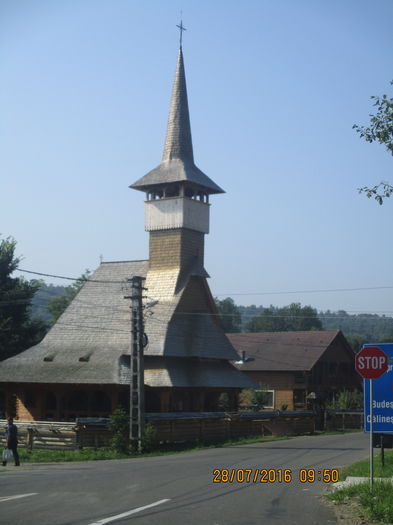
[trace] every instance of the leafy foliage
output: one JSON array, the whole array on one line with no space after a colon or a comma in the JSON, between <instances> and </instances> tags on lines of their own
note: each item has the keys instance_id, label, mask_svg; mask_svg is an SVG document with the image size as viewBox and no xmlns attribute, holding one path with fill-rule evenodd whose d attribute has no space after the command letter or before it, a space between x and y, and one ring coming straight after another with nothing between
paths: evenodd
<instances>
[{"instance_id":1,"label":"leafy foliage","mask_svg":"<svg viewBox=\"0 0 393 525\"><path fill-rule=\"evenodd\" d=\"M268 403L269 399L268 386L262 386L257 389L246 389L242 390L239 400L241 406L249 406L254 405L257 409L261 409L265 407Z\"/></svg>"},{"instance_id":2,"label":"leafy foliage","mask_svg":"<svg viewBox=\"0 0 393 525\"><path fill-rule=\"evenodd\" d=\"M388 340L393 341L393 318L384 315L370 314L366 313L358 314L349 314L343 310L332 312L328 310L324 312L319 312L319 317L323 324L323 328L327 330L340 329L344 334L354 349L359 350L364 343L383 342Z\"/></svg>"},{"instance_id":3,"label":"leafy foliage","mask_svg":"<svg viewBox=\"0 0 393 525\"><path fill-rule=\"evenodd\" d=\"M17 354L40 341L44 335L46 330L46 324L41 320L31 318L30 306L33 297L41 283L35 280L28 281L21 277L11 277L12 273L17 269L20 259L15 256L16 241L10 237L0 240L0 361Z\"/></svg>"},{"instance_id":4,"label":"leafy foliage","mask_svg":"<svg viewBox=\"0 0 393 525\"><path fill-rule=\"evenodd\" d=\"M348 390L343 390L334 396L333 400L328 403L326 408L334 410L342 410L363 409L363 396L362 392L355 390L352 391Z\"/></svg>"},{"instance_id":5,"label":"leafy foliage","mask_svg":"<svg viewBox=\"0 0 393 525\"><path fill-rule=\"evenodd\" d=\"M246 331L251 332L268 332L295 331L322 330L322 323L318 317L317 310L309 306L302 307L300 303L293 303L289 305L281 308L271 306L268 308L263 308L259 315L251 319L245 326Z\"/></svg>"},{"instance_id":6,"label":"leafy foliage","mask_svg":"<svg viewBox=\"0 0 393 525\"><path fill-rule=\"evenodd\" d=\"M370 114L370 127L360 126L355 124L353 128L359 133L360 137L371 143L376 141L385 146L389 153L393 156L393 99L384 94L382 97L376 96L371 97L377 110L375 114ZM367 187L359 188L359 193L365 193L368 198L374 197L381 206L384 198L389 198L393 192L393 186L385 181L383 181L372 187Z\"/></svg>"},{"instance_id":7,"label":"leafy foliage","mask_svg":"<svg viewBox=\"0 0 393 525\"><path fill-rule=\"evenodd\" d=\"M84 273L70 286L64 287L64 291L63 295L57 296L52 298L49 302L45 309L51 316L51 324L55 323L72 301L78 293L82 287L88 279L91 273L87 268Z\"/></svg>"},{"instance_id":8,"label":"leafy foliage","mask_svg":"<svg viewBox=\"0 0 393 525\"><path fill-rule=\"evenodd\" d=\"M131 449L129 437L130 420L129 415L123 408L117 408L111 416L112 422L108 425L108 429L114 434L111 441L111 449L118 454L129 454L136 453L136 450ZM157 429L153 424L147 423L144 427L142 439L142 452L144 453L153 451L157 444Z\"/></svg>"},{"instance_id":9,"label":"leafy foliage","mask_svg":"<svg viewBox=\"0 0 393 525\"><path fill-rule=\"evenodd\" d=\"M129 425L130 423L129 416L124 409L118 408L112 413L111 418L112 422L108 425L108 429L114 434L111 441L111 448L117 453L122 454L126 454L130 453L129 430Z\"/></svg>"},{"instance_id":10,"label":"leafy foliage","mask_svg":"<svg viewBox=\"0 0 393 525\"><path fill-rule=\"evenodd\" d=\"M223 300L220 300L216 298L215 301L224 329L226 333L233 333L240 332L242 324L241 317L239 309L235 304L232 298L229 297Z\"/></svg>"},{"instance_id":11,"label":"leafy foliage","mask_svg":"<svg viewBox=\"0 0 393 525\"><path fill-rule=\"evenodd\" d=\"M156 448L157 444L157 428L151 423L147 423L144 427L142 441L142 453L151 452Z\"/></svg>"}]
</instances>

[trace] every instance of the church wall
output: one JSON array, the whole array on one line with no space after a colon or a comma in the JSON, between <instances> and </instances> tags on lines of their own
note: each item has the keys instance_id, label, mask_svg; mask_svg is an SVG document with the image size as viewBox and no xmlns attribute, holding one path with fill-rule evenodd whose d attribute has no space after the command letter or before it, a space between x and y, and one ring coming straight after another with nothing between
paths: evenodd
<instances>
[{"instance_id":1,"label":"church wall","mask_svg":"<svg viewBox=\"0 0 393 525\"><path fill-rule=\"evenodd\" d=\"M179 303L177 311L184 312L197 312L206 313L207 316L212 313L212 309L209 298L205 289L203 281L204 277L191 277ZM215 316L213 320L217 320Z\"/></svg>"},{"instance_id":2,"label":"church wall","mask_svg":"<svg viewBox=\"0 0 393 525\"><path fill-rule=\"evenodd\" d=\"M149 269L153 270L171 268L185 268L197 259L203 264L204 252L204 234L199 232L181 228L183 229L163 230L150 232L149 241Z\"/></svg>"},{"instance_id":3,"label":"church wall","mask_svg":"<svg viewBox=\"0 0 393 525\"><path fill-rule=\"evenodd\" d=\"M107 417L119 406L120 398L120 388L115 385L90 385L66 384L62 385L42 384L16 384L9 387L9 395L16 397L16 418L23 421L44 420L51 420L62 421L73 420L77 417Z\"/></svg>"},{"instance_id":4,"label":"church wall","mask_svg":"<svg viewBox=\"0 0 393 525\"><path fill-rule=\"evenodd\" d=\"M145 228L147 231L164 230L179 228L186 228L209 234L209 204L188 198L179 198L152 200L145 202Z\"/></svg>"},{"instance_id":5,"label":"church wall","mask_svg":"<svg viewBox=\"0 0 393 525\"><path fill-rule=\"evenodd\" d=\"M17 420L26 421L72 421L79 417L109 417L115 409L121 406L128 410L129 402L129 390L127 386L109 385L87 385L15 384L9 386L8 407L4 416L13 415ZM227 392L231 411L236 409L238 389L196 388L155 388L145 387L146 412L186 412L215 411L219 410L218 403L219 396L223 392ZM101 405L97 404L97 393L100 393L98 401L101 401ZM10 408L13 403L15 408Z\"/></svg>"}]
</instances>

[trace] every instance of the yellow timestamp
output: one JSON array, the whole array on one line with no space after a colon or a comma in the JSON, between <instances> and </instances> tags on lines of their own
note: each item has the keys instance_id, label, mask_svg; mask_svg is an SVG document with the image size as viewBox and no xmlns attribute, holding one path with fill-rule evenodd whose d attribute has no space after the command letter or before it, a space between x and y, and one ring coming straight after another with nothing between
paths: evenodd
<instances>
[{"instance_id":1,"label":"yellow timestamp","mask_svg":"<svg viewBox=\"0 0 393 525\"><path fill-rule=\"evenodd\" d=\"M326 483L337 482L339 479L339 470L334 468L330 469L319 469L306 468L297 470L289 469L246 468L232 469L223 468L213 470L213 483L290 483L297 480L301 483L308 483L321 482Z\"/></svg>"}]
</instances>

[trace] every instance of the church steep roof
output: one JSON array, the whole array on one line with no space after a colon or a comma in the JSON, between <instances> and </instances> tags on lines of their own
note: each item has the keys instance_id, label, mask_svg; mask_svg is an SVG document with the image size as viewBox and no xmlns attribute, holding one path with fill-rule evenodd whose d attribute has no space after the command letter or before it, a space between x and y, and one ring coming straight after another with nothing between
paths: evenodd
<instances>
[{"instance_id":1,"label":"church steep roof","mask_svg":"<svg viewBox=\"0 0 393 525\"><path fill-rule=\"evenodd\" d=\"M171 183L188 181L204 188L210 194L225 192L197 167L194 162L189 110L182 48L180 47L172 93L164 150L161 164L129 187L139 190L145 191L154 186Z\"/></svg>"},{"instance_id":2,"label":"church steep roof","mask_svg":"<svg viewBox=\"0 0 393 525\"><path fill-rule=\"evenodd\" d=\"M93 274L41 342L19 354L0 363L0 383L20 382L27 383L92 384L127 384L129 380L129 360L131 332L130 302L124 298L130 291L126 281L136 275L147 276L148 261L103 262ZM151 277L146 280L149 286L147 303L154 303L146 311L145 331L148 337L148 344L145 350L145 384L149 386L201 386L246 388L252 386L251 381L228 362L237 355L223 332L217 326L209 314L202 316L176 314L187 286L175 293L178 270L167 276L163 272L155 284ZM197 274L194 278L204 280ZM190 275L188 281L194 277Z\"/></svg>"}]
</instances>

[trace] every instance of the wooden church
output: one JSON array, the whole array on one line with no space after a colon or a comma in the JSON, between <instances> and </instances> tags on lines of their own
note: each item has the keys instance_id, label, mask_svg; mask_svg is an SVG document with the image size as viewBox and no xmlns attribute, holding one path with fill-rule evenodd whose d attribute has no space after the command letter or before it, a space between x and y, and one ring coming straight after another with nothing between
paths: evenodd
<instances>
[{"instance_id":1,"label":"wooden church","mask_svg":"<svg viewBox=\"0 0 393 525\"><path fill-rule=\"evenodd\" d=\"M201 171L194 163L183 56L180 46L171 101L165 145L161 164L129 187L145 193L145 228L149 233L149 261L103 262L40 344L0 363L0 393L3 397L3 411L22 420L72 420L77 417L94 417L107 416L119 406L127 407L129 402L131 319L126 286L127 280L135 276L144 276L147 300L150 306L146 311L145 329L148 343L144 350L145 405L147 412L197 411L218 411L220 394L226 393L232 409L236 408L237 396L241 389L256 386L249 378L230 363L239 357L224 332L206 279L208 275L204 267L204 237L209 231L210 195L223 193L222 189Z\"/></svg>"}]
</instances>

